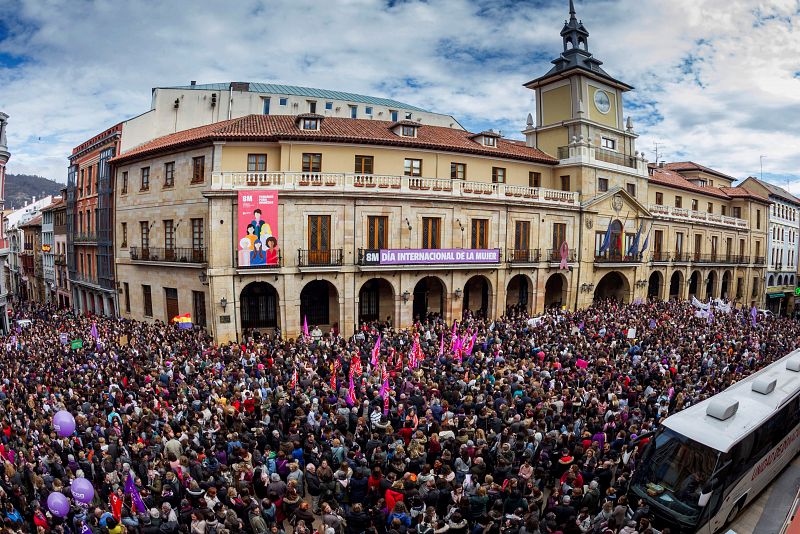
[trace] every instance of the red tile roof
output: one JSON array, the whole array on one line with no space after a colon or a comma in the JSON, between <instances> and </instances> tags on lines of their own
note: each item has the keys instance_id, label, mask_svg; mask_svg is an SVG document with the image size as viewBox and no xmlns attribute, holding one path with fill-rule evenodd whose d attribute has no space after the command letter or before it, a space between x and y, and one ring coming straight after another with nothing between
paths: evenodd
<instances>
[{"instance_id":1,"label":"red tile roof","mask_svg":"<svg viewBox=\"0 0 800 534\"><path fill-rule=\"evenodd\" d=\"M700 171L727 179L735 182L738 179L715 170L691 161L686 161L684 162L676 162L666 163L664 167L670 170L679 171Z\"/></svg>"},{"instance_id":2,"label":"red tile roof","mask_svg":"<svg viewBox=\"0 0 800 534\"><path fill-rule=\"evenodd\" d=\"M558 160L541 151L512 140L498 139L496 148L486 147L470 138L475 135L464 130L418 124L417 137L400 137L391 130L392 122L384 121L327 117L322 120L319 130L302 130L296 125L294 116L266 115L250 115L239 118L178 132L148 142L117 156L113 161L119 163L161 152L182 147L207 144L217 140L277 141L284 140L353 143L376 145L387 145L475 154L555 165Z\"/></svg>"},{"instance_id":3,"label":"red tile roof","mask_svg":"<svg viewBox=\"0 0 800 534\"><path fill-rule=\"evenodd\" d=\"M735 198L747 198L766 203L771 202L764 197L741 187L720 187L700 186L693 183L688 180L675 171L669 169L665 167L651 167L651 173L649 179L651 183L681 189L728 200Z\"/></svg>"}]
</instances>

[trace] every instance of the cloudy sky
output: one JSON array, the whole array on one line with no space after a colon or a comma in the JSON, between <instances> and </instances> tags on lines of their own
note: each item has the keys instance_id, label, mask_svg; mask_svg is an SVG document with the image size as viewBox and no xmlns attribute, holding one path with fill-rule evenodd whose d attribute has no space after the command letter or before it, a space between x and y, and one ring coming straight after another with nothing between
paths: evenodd
<instances>
[{"instance_id":1,"label":"cloudy sky","mask_svg":"<svg viewBox=\"0 0 800 534\"><path fill-rule=\"evenodd\" d=\"M70 149L108 126L149 109L151 87L233 81L266 81L342 90L387 97L456 116L467 128L476 131L491 127L517 137L533 107L532 93L521 84L546 72L561 49L559 33L566 16L568 0L431 0L424 2L393 0L239 0L219 3L200 0L0 0L0 110L9 113L10 172L36 173L64 182ZM610 74L637 87L627 95L626 110L641 135L638 146L653 161L655 142L667 161L691 159L739 177L759 174L762 154L765 177L800 194L800 0L576 0L578 14L590 32L589 47Z\"/></svg>"}]
</instances>

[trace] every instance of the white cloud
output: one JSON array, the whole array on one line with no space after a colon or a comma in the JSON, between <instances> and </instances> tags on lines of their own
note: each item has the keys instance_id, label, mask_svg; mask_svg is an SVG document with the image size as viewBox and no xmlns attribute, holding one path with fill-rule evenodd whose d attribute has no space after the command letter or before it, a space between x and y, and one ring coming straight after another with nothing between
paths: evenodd
<instances>
[{"instance_id":1,"label":"white cloud","mask_svg":"<svg viewBox=\"0 0 800 534\"><path fill-rule=\"evenodd\" d=\"M567 13L567 0L529 2L444 0L388 3L375 0L343 0L335 3L304 0L215 2L151 1L0 0L12 17L4 22L10 35L0 42L0 54L23 55L27 60L19 66L0 70L0 107L10 114L11 171L43 174L64 181L70 149L110 125L149 109L152 86L239 80L273 81L386 96L452 115L470 128L496 127L509 134L522 128L533 97L521 84L545 72L561 47L559 32ZM650 153L654 139L665 144L667 159L693 159L739 177L758 172L758 156L766 153L765 170L800 180L800 133L795 126L800 118L800 56L797 52L800 0L773 0L768 3L743 0L598 0L577 2L578 13L590 32L590 48L611 74L637 87L626 96L640 137L639 148Z\"/></svg>"}]
</instances>

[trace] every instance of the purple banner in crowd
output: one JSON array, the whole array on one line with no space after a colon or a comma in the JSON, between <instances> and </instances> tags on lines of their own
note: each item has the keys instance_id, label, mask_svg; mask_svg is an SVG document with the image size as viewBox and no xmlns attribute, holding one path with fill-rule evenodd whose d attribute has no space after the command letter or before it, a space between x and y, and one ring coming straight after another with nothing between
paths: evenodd
<instances>
[{"instance_id":1,"label":"purple banner in crowd","mask_svg":"<svg viewBox=\"0 0 800 534\"><path fill-rule=\"evenodd\" d=\"M500 249L372 249L363 251L362 265L391 265L438 264L488 264L500 262Z\"/></svg>"}]
</instances>

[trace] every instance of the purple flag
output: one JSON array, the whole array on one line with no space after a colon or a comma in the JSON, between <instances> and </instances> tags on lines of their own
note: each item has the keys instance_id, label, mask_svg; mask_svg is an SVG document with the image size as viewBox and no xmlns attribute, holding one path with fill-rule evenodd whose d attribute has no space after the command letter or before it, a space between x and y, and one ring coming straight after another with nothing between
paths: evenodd
<instances>
[{"instance_id":1,"label":"purple flag","mask_svg":"<svg viewBox=\"0 0 800 534\"><path fill-rule=\"evenodd\" d=\"M124 487L124 493L131 495L131 498L136 508L139 513L143 513L147 511L147 507L142 500L131 473L129 471Z\"/></svg>"},{"instance_id":2,"label":"purple flag","mask_svg":"<svg viewBox=\"0 0 800 534\"><path fill-rule=\"evenodd\" d=\"M92 534L92 530L91 529L86 523L82 523L80 534Z\"/></svg>"},{"instance_id":3,"label":"purple flag","mask_svg":"<svg viewBox=\"0 0 800 534\"><path fill-rule=\"evenodd\" d=\"M751 324L754 328L756 326L757 318L757 308L754 306L752 306L750 311L751 319Z\"/></svg>"},{"instance_id":4,"label":"purple flag","mask_svg":"<svg viewBox=\"0 0 800 534\"><path fill-rule=\"evenodd\" d=\"M357 400L353 378L353 375L351 371L349 378L349 383L348 392L347 396L346 401L349 406L353 406Z\"/></svg>"},{"instance_id":5,"label":"purple flag","mask_svg":"<svg viewBox=\"0 0 800 534\"><path fill-rule=\"evenodd\" d=\"M307 319L307 316L304 316L303 331L303 333L305 337L309 337L309 331Z\"/></svg>"},{"instance_id":6,"label":"purple flag","mask_svg":"<svg viewBox=\"0 0 800 534\"><path fill-rule=\"evenodd\" d=\"M99 338L98 334L96 322L93 321L91 329L91 336L96 340Z\"/></svg>"},{"instance_id":7,"label":"purple flag","mask_svg":"<svg viewBox=\"0 0 800 534\"><path fill-rule=\"evenodd\" d=\"M385 398L389 391L389 385L388 378L384 379L383 383L379 391L379 395L381 398Z\"/></svg>"}]
</instances>

